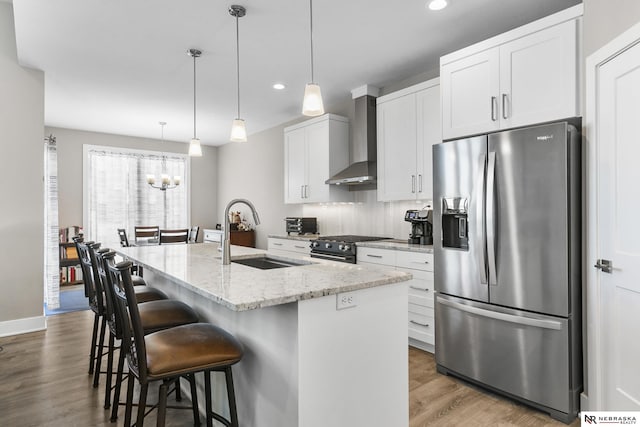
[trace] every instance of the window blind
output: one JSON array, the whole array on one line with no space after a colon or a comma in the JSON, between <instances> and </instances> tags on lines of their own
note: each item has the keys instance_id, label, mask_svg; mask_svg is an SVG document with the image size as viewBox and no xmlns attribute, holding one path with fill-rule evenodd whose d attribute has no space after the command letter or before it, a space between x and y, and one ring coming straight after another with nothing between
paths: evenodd
<instances>
[{"instance_id":1,"label":"window blind","mask_svg":"<svg viewBox=\"0 0 640 427\"><path fill-rule=\"evenodd\" d=\"M125 228L132 241L134 226L158 226L162 228L189 228L188 207L188 160L187 155L158 153L150 151L130 150L119 148L91 146L85 149L86 155L85 193L86 200L85 239L112 244L118 241L117 228ZM153 188L147 184L146 178L148 174L156 175L157 183L162 173L172 176L181 176L182 182L178 187L164 191Z\"/></svg>"}]
</instances>

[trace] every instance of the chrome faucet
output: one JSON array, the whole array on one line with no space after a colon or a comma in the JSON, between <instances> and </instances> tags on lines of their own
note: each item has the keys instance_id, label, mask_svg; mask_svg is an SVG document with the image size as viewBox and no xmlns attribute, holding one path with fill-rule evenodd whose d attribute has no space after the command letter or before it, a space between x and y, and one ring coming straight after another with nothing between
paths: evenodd
<instances>
[{"instance_id":1,"label":"chrome faucet","mask_svg":"<svg viewBox=\"0 0 640 427\"><path fill-rule=\"evenodd\" d=\"M230 265L230 227L229 212L231 207L237 203L242 203L246 205L251 209L255 223L255 225L259 225L260 223L259 217L255 208L253 204L249 200L245 199L233 199L227 204L224 214L225 222L223 231L222 244L222 265Z\"/></svg>"}]
</instances>

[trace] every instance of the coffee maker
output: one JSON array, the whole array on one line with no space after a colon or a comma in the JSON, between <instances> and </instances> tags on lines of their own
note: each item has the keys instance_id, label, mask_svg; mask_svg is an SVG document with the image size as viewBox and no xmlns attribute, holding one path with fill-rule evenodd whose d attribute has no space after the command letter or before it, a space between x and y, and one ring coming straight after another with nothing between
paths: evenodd
<instances>
[{"instance_id":1,"label":"coffee maker","mask_svg":"<svg viewBox=\"0 0 640 427\"><path fill-rule=\"evenodd\" d=\"M420 210L407 210L405 214L404 220L411 223L411 232L408 241L409 244L433 245L433 212L432 207L428 206Z\"/></svg>"}]
</instances>

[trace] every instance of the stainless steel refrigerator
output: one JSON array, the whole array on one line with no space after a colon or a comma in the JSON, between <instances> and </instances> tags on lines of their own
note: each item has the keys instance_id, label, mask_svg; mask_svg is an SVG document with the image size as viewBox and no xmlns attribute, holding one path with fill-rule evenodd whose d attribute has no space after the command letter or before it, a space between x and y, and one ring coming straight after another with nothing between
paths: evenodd
<instances>
[{"instance_id":1,"label":"stainless steel refrigerator","mask_svg":"<svg viewBox=\"0 0 640 427\"><path fill-rule=\"evenodd\" d=\"M570 120L443 142L433 147L434 183L434 232L436 344L435 352L438 372L455 375L534 406L565 422L569 422L577 416L582 383L581 320L581 180L580 120Z\"/></svg>"}]
</instances>

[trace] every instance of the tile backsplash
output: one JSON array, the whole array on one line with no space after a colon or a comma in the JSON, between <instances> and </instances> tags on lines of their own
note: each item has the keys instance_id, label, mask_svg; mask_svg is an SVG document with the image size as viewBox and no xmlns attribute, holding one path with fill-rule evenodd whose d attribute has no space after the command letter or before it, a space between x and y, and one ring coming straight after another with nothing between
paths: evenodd
<instances>
[{"instance_id":1,"label":"tile backsplash","mask_svg":"<svg viewBox=\"0 0 640 427\"><path fill-rule=\"evenodd\" d=\"M404 221L405 211L411 209L420 209L432 202L429 200L389 202L377 202L375 189L355 192L355 202L349 203L303 204L303 217L317 217L320 235L341 235L345 234L378 236L402 239L408 238L411 227L409 223Z\"/></svg>"}]
</instances>

